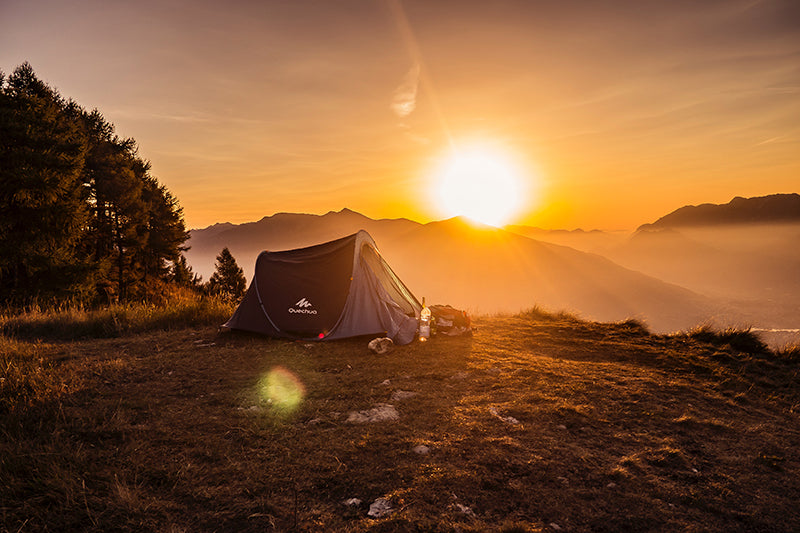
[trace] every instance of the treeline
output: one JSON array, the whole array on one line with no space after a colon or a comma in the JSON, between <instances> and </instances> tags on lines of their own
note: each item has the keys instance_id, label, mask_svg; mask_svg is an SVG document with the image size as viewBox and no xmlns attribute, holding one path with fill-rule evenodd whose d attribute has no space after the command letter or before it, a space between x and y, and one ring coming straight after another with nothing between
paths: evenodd
<instances>
[{"instance_id":1,"label":"treeline","mask_svg":"<svg viewBox=\"0 0 800 533\"><path fill-rule=\"evenodd\" d=\"M161 291L166 283L194 285L198 282L182 255L188 235L179 202L150 172L150 164L140 156L134 138L120 138L98 110L88 111L38 79L30 65L24 63L7 76L0 72L0 300L11 305L41 302L97 303L147 298Z\"/></svg>"}]
</instances>

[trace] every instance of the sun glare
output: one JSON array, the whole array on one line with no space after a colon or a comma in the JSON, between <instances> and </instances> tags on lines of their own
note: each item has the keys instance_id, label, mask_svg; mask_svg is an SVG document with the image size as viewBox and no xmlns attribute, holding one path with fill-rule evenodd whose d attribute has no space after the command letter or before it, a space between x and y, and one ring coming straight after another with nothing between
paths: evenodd
<instances>
[{"instance_id":1,"label":"sun glare","mask_svg":"<svg viewBox=\"0 0 800 533\"><path fill-rule=\"evenodd\" d=\"M446 217L463 216L480 223L499 227L508 223L520 212L526 202L528 183L520 169L509 154L497 149L484 146L474 146L464 149L456 149L440 163L433 173L433 200L437 209Z\"/></svg>"}]
</instances>

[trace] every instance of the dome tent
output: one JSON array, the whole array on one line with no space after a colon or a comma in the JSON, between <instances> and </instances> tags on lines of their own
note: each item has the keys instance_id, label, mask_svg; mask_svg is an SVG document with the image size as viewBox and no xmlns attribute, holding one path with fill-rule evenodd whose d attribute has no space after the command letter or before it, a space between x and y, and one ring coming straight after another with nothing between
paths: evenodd
<instances>
[{"instance_id":1,"label":"dome tent","mask_svg":"<svg viewBox=\"0 0 800 533\"><path fill-rule=\"evenodd\" d=\"M385 334L399 344L407 344L414 339L421 305L380 255L374 241L366 231L362 230L352 235L310 247L274 252L264 251L258 256L252 281L242 301L232 316L222 327L259 333L275 337L310 340L336 339L364 335Z\"/></svg>"}]
</instances>

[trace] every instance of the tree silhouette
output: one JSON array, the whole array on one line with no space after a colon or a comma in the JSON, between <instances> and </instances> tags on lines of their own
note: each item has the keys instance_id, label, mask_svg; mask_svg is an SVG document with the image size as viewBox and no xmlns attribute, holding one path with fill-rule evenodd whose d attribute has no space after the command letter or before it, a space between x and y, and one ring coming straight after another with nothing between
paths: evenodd
<instances>
[{"instance_id":1,"label":"tree silhouette","mask_svg":"<svg viewBox=\"0 0 800 533\"><path fill-rule=\"evenodd\" d=\"M246 280L244 276L242 268L238 266L234 258L226 246L216 258L215 270L208 282L208 291L225 299L230 301L237 302L243 297L246 287Z\"/></svg>"},{"instance_id":2,"label":"tree silhouette","mask_svg":"<svg viewBox=\"0 0 800 533\"><path fill-rule=\"evenodd\" d=\"M144 298L162 283L173 279L172 267L178 259L188 237L178 200L150 174L150 164L139 156L136 142L129 138L120 138L98 110L88 112L72 101L66 101L53 89L38 79L28 63L23 63L7 79L0 72L0 298L8 303L22 303L37 298L80 301Z\"/></svg>"},{"instance_id":3,"label":"tree silhouette","mask_svg":"<svg viewBox=\"0 0 800 533\"><path fill-rule=\"evenodd\" d=\"M5 80L0 77L0 295L7 301L23 302L39 297L73 298L90 289L89 268L79 249L82 231L86 226L90 215L81 174L87 147L80 125L73 120L76 104L64 101L55 91L37 78L28 63L23 63Z\"/></svg>"},{"instance_id":4,"label":"tree silhouette","mask_svg":"<svg viewBox=\"0 0 800 533\"><path fill-rule=\"evenodd\" d=\"M193 272L184 255L180 254L178 258L174 263L172 267L172 281L179 286L188 287L195 289L200 288L201 284L201 277Z\"/></svg>"}]
</instances>

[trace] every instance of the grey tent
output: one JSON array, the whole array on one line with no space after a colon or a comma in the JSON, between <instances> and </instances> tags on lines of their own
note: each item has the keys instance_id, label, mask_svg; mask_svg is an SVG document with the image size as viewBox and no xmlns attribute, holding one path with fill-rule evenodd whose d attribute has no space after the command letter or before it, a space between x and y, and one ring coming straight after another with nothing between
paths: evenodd
<instances>
[{"instance_id":1,"label":"grey tent","mask_svg":"<svg viewBox=\"0 0 800 533\"><path fill-rule=\"evenodd\" d=\"M364 335L387 335L400 345L414 340L421 305L380 255L374 241L366 231L362 230L355 234L329 242L299 249L272 252L264 251L258 256L252 281L241 303L224 327L284 338L312 340L336 339Z\"/></svg>"}]
</instances>

